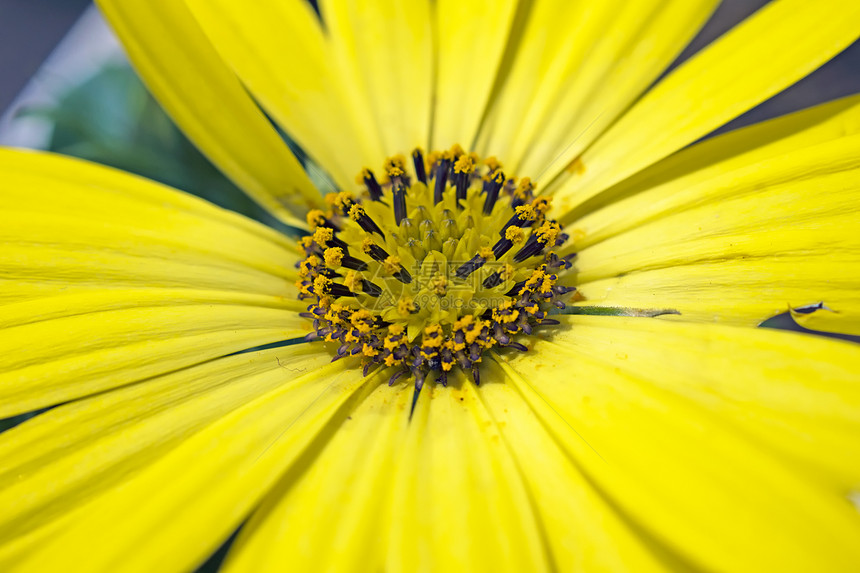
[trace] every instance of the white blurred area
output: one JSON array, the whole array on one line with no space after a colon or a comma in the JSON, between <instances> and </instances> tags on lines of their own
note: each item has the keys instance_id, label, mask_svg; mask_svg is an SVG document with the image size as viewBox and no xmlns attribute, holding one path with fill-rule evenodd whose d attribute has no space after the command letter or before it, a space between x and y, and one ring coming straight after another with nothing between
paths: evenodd
<instances>
[{"instance_id":1,"label":"white blurred area","mask_svg":"<svg viewBox=\"0 0 860 573\"><path fill-rule=\"evenodd\" d=\"M53 129L53 123L43 118L20 115L23 110L35 108L54 107L64 93L88 80L108 64L126 61L121 46L95 6L90 6L78 20L0 118L0 145L30 148L46 148Z\"/></svg>"}]
</instances>

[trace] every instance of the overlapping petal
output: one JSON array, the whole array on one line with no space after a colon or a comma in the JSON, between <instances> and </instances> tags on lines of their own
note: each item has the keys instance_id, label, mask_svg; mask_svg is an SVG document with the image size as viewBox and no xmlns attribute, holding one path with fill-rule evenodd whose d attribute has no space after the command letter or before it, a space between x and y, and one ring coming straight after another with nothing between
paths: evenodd
<instances>
[{"instance_id":1,"label":"overlapping petal","mask_svg":"<svg viewBox=\"0 0 860 573\"><path fill-rule=\"evenodd\" d=\"M182 1L166 2L102 0L99 6L123 42L127 53L141 76L160 103L189 138L229 177L256 201L287 224L302 223L305 211L321 203L321 198L297 160L245 90L241 83L219 57Z\"/></svg>"},{"instance_id":2,"label":"overlapping petal","mask_svg":"<svg viewBox=\"0 0 860 573\"><path fill-rule=\"evenodd\" d=\"M703 136L802 78L850 45L860 34L856 21L860 18L860 5L834 0L812 3L801 0L778 0L765 7L676 69L646 94L583 154L577 163L558 184L557 199L562 212L572 208Z\"/></svg>"},{"instance_id":3,"label":"overlapping petal","mask_svg":"<svg viewBox=\"0 0 860 573\"><path fill-rule=\"evenodd\" d=\"M531 9L520 17L521 36L509 52L510 61L501 77L490 114L482 128L480 147L482 153L498 156L510 172L549 182L616 120L627 108L665 69L704 23L716 5L715 0L646 0L597 2L561 0L522 4Z\"/></svg>"},{"instance_id":4,"label":"overlapping petal","mask_svg":"<svg viewBox=\"0 0 860 573\"><path fill-rule=\"evenodd\" d=\"M200 200L134 176L73 159L44 154L7 150L0 152L3 175L0 197L0 282L3 286L0 340L4 349L0 362L0 417L58 403L259 345L302 336L306 327L296 313L303 308L294 298L295 257L291 241L269 229Z\"/></svg>"},{"instance_id":5,"label":"overlapping petal","mask_svg":"<svg viewBox=\"0 0 860 573\"><path fill-rule=\"evenodd\" d=\"M860 215L855 208L860 191L860 135L842 137L816 144L819 137L814 133L807 147L802 137L794 143L797 150L776 155L760 151L649 189L611 205L584 220L582 231L575 222L572 233L588 246L579 252L576 261L577 282L588 304L674 308L681 312L683 318L753 325L793 307L824 301L833 309L851 316L860 316L860 301L855 284L860 273L860 239L844 230L860 225ZM590 224L595 224L596 237L589 237Z\"/></svg>"},{"instance_id":6,"label":"overlapping petal","mask_svg":"<svg viewBox=\"0 0 860 573\"><path fill-rule=\"evenodd\" d=\"M28 570L53 570L71 563L85 570L114 570L119 567L129 571L186 570L200 563L243 519L290 467L302 468L302 457L346 418L349 404L377 377L363 378L359 369L344 369L338 364L316 369L313 358L294 361L284 349L247 357L232 357L174 374L144 385L142 402L150 391L156 402L165 400L158 392L170 392L179 403L161 415L143 403L127 410L126 440L104 439L74 444L89 449L88 467L69 477L61 474L81 452L60 456L25 483L35 485L54 476L66 495L54 500L52 489L37 487L13 503L13 508L42 508L42 514L24 514L24 527L32 529L26 536L10 539L0 549L0 563ZM0 438L14 447L16 439L41 422L37 418ZM71 417L86 418L90 409L99 410L97 401L84 403ZM100 484L96 495L79 490L88 484ZM208 389L200 389L196 377L209 378ZM197 395L184 389L188 383L198 385ZM89 426L112 421L99 415ZM107 466L99 476L96 458ZM286 352L285 364L275 359ZM142 459L133 453L140 447ZM75 478L89 480L77 484ZM13 520L12 528L22 526Z\"/></svg>"},{"instance_id":7,"label":"overlapping petal","mask_svg":"<svg viewBox=\"0 0 860 573\"><path fill-rule=\"evenodd\" d=\"M659 320L598 317L569 317L558 335L536 343L532 351L502 362L510 383L535 411L574 464L630 523L682 561L677 566L708 570L775 569L787 571L850 570L860 557L855 541L860 527L860 516L847 498L860 482L856 435L860 429L860 377L856 369L860 349L851 344L791 333L693 324L675 324Z\"/></svg>"}]
</instances>

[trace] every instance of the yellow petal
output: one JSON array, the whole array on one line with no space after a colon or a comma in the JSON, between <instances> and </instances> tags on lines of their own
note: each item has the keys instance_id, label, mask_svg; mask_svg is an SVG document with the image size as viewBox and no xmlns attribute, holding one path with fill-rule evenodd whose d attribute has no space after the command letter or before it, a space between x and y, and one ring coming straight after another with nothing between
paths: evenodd
<instances>
[{"instance_id":1,"label":"yellow petal","mask_svg":"<svg viewBox=\"0 0 860 573\"><path fill-rule=\"evenodd\" d=\"M486 361L486 368L482 374L483 383L477 390L478 396L489 412L507 444L528 487L555 569L561 571L633 571L664 570L670 563L654 547L654 543L630 526L571 460L512 385L498 383L506 378L504 371L493 361Z\"/></svg>"},{"instance_id":2,"label":"yellow petal","mask_svg":"<svg viewBox=\"0 0 860 573\"><path fill-rule=\"evenodd\" d=\"M367 110L360 107L354 97L356 86L351 85L348 78L341 75L331 44L310 4L304 0L261 0L249 3L238 3L232 0L188 0L187 4L216 50L231 67L271 117L329 173L341 188L353 188L355 177L364 165L373 165L384 158L371 130Z\"/></svg>"},{"instance_id":3,"label":"yellow petal","mask_svg":"<svg viewBox=\"0 0 860 573\"><path fill-rule=\"evenodd\" d=\"M90 571L192 570L234 530L290 467L320 438L341 424L349 412L375 382L375 377L363 378L359 368L344 369L342 363L292 376L270 360L271 370L259 373L270 389L216 419L143 468L138 469L71 514L72 520L58 519L56 523L74 522L74 527L55 527L52 522L44 525L50 532L37 544L12 546L6 553L5 569L13 559L16 567L28 570L57 570L73 562L77 568Z\"/></svg>"},{"instance_id":4,"label":"yellow petal","mask_svg":"<svg viewBox=\"0 0 860 573\"><path fill-rule=\"evenodd\" d=\"M299 304L284 304L278 298L182 289L107 290L49 297L4 306L0 332L0 345L5 350L0 356L0 418L37 409L133 382L256 346L304 336L307 332L306 321L298 316Z\"/></svg>"},{"instance_id":5,"label":"yellow petal","mask_svg":"<svg viewBox=\"0 0 860 573\"><path fill-rule=\"evenodd\" d=\"M522 479L511 455L490 416L477 398L472 383L460 380L455 387L430 386L423 389L411 421L406 443L392 476L387 570L396 571L525 571L541 571L549 568L535 515Z\"/></svg>"},{"instance_id":6,"label":"yellow petal","mask_svg":"<svg viewBox=\"0 0 860 573\"><path fill-rule=\"evenodd\" d=\"M306 210L321 204L321 197L294 156L231 71L220 59L181 0L165 2L98 0L101 10L122 41L133 64L157 99L189 138L229 177L256 201L286 223L302 223Z\"/></svg>"},{"instance_id":7,"label":"yellow petal","mask_svg":"<svg viewBox=\"0 0 860 573\"><path fill-rule=\"evenodd\" d=\"M548 341L538 341L530 352L511 357L503 365L513 386L521 393L572 458L629 522L667 546L694 570L850 570L860 557L856 541L860 528L860 517L846 497L860 479L858 440L860 433L860 377L856 369L860 349L851 344L791 333L613 317L569 317L562 322L569 327Z\"/></svg>"},{"instance_id":8,"label":"yellow petal","mask_svg":"<svg viewBox=\"0 0 860 573\"><path fill-rule=\"evenodd\" d=\"M802 78L850 45L859 35L860 4L831 0L813 3L802 0L776 0L673 71L640 100L581 156L581 168L568 176L557 193L562 212L569 209L703 136Z\"/></svg>"},{"instance_id":9,"label":"yellow petal","mask_svg":"<svg viewBox=\"0 0 860 573\"><path fill-rule=\"evenodd\" d=\"M802 312L797 309L791 309L791 317L800 325L811 330L824 332L856 335L860 334L860 312L855 311L860 305L859 301L846 310L837 310L842 305L834 304L835 309L822 303L811 305L812 309L808 306L805 308L801 307Z\"/></svg>"},{"instance_id":10,"label":"yellow petal","mask_svg":"<svg viewBox=\"0 0 860 573\"><path fill-rule=\"evenodd\" d=\"M726 321L754 325L791 307L822 301L840 311L860 314L860 299L856 287L860 269L860 238L846 231L860 224L860 215L855 208L860 191L860 136L855 135L754 163L667 195L656 194L626 201L635 212L633 228L580 251L575 264L582 294L590 304L621 306L673 308L681 311L681 319Z\"/></svg>"},{"instance_id":11,"label":"yellow petal","mask_svg":"<svg viewBox=\"0 0 860 573\"><path fill-rule=\"evenodd\" d=\"M20 301L39 296L62 294L84 289L143 287L175 287L222 290L283 296L294 291L296 251L294 243L270 228L165 186L109 168L56 155L0 149L0 240L4 244L0 252L0 302Z\"/></svg>"},{"instance_id":12,"label":"yellow petal","mask_svg":"<svg viewBox=\"0 0 860 573\"><path fill-rule=\"evenodd\" d=\"M598 2L558 0L533 3L511 66L504 75L503 82L481 136L481 150L498 156L511 172L548 182L610 125L669 64L696 33L716 5L716 0L640 0L629 2Z\"/></svg>"},{"instance_id":13,"label":"yellow petal","mask_svg":"<svg viewBox=\"0 0 860 573\"><path fill-rule=\"evenodd\" d=\"M436 38L436 78L431 149L447 149L456 143L471 149L486 110L517 11L518 2L511 0L485 0L466 2L455 0L436 1L433 13L434 31Z\"/></svg>"},{"instance_id":14,"label":"yellow petal","mask_svg":"<svg viewBox=\"0 0 860 573\"><path fill-rule=\"evenodd\" d=\"M291 377L326 367L331 357L318 346L306 344L223 358L57 407L0 436L0 455L4 461L0 479L0 496L4 509L0 521L0 538L6 542L0 549L0 554L9 549L11 540L24 542L80 508L173 449L181 442L222 416L285 384Z\"/></svg>"},{"instance_id":15,"label":"yellow petal","mask_svg":"<svg viewBox=\"0 0 860 573\"><path fill-rule=\"evenodd\" d=\"M570 244L573 250L580 250L673 210L696 203L699 198L696 194L690 194L689 189L704 189L706 184L727 177L729 173L740 173L751 166L773 160L781 155L794 153L848 136L860 134L860 94L830 102L713 137L682 150L602 192L591 200L561 215L558 219L564 223L575 222L571 229L573 236Z\"/></svg>"},{"instance_id":16,"label":"yellow petal","mask_svg":"<svg viewBox=\"0 0 860 573\"><path fill-rule=\"evenodd\" d=\"M0 275L2 312L0 338L4 351L0 357L0 417L34 409L125 384L255 346L305 335L307 325L296 315L303 305L293 299L293 244L274 231L192 197L122 172L50 154L1 150L0 239Z\"/></svg>"},{"instance_id":17,"label":"yellow petal","mask_svg":"<svg viewBox=\"0 0 860 573\"><path fill-rule=\"evenodd\" d=\"M294 470L267 497L242 530L231 550L225 568L229 571L279 571L288 570L375 571L384 569L385 533L397 525L385 523L384 513L390 502L393 464L403 447L408 425L413 388L408 382L395 389L382 384L350 414L333 437L305 471Z\"/></svg>"},{"instance_id":18,"label":"yellow petal","mask_svg":"<svg viewBox=\"0 0 860 573\"><path fill-rule=\"evenodd\" d=\"M369 133L378 134L382 155L368 157L366 166L377 170L385 157L397 154L407 154L417 146L427 146L429 139L433 82L433 44L431 24L431 3L427 0L384 0L358 3L347 0L322 0L319 7L328 32L333 57L339 67L340 85L336 89L345 91L348 98L355 101Z\"/></svg>"}]
</instances>

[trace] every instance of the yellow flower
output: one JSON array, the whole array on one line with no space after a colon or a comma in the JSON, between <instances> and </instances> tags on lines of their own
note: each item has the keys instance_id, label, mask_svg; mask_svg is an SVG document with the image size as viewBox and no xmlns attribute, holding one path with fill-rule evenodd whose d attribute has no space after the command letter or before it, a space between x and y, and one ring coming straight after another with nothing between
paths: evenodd
<instances>
[{"instance_id":1,"label":"yellow flower","mask_svg":"<svg viewBox=\"0 0 860 573\"><path fill-rule=\"evenodd\" d=\"M100 4L152 91L196 144L252 197L286 223L305 228L308 213L325 246L288 236L163 186L86 162L38 153L0 150L0 418L56 406L0 436L0 570L192 570L241 527L224 565L230 570L442 571L855 570L860 562L860 516L849 500L860 487L860 347L843 341L751 328L787 308L812 328L860 334L860 97L848 98L700 142L695 141L808 74L860 36L860 3L839 1L776 0L651 86L712 12L716 0L634 1L321 1L321 20L302 0L100 0ZM320 165L343 192L325 201L260 108ZM493 257L503 262L497 277L482 274ZM322 266L340 248L340 273ZM577 294L558 292L556 284L576 286ZM549 316L550 301L568 313Z\"/></svg>"}]
</instances>

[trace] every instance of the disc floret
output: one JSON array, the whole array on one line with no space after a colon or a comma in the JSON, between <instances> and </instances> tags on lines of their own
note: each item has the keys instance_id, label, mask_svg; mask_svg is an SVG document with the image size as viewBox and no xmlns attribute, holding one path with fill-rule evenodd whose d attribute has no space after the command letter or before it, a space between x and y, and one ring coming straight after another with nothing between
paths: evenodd
<instances>
[{"instance_id":1,"label":"disc floret","mask_svg":"<svg viewBox=\"0 0 860 573\"><path fill-rule=\"evenodd\" d=\"M430 373L444 386L455 367L471 374L476 384L481 380L479 367L484 351L494 348L528 349L516 336L531 335L535 327L559 323L547 317L552 308L564 308L563 297L575 288L559 284L558 270L570 267L569 257L560 258L553 251L568 239L556 222L546 217L552 205L548 197L536 196L532 180L507 177L495 157L484 159L455 145L451 150L424 155L419 148L411 153L413 175L408 172L406 157L398 155L386 160L380 180L370 169L364 169L355 180L364 188L357 194L346 192L327 195L328 210L309 211L307 221L312 233L298 242L305 256L299 264L298 297L312 301L304 315L313 321L313 332L306 338L337 344L334 360L355 354L362 357L365 373L376 366L392 369L390 383L411 374L419 391Z\"/></svg>"}]
</instances>

